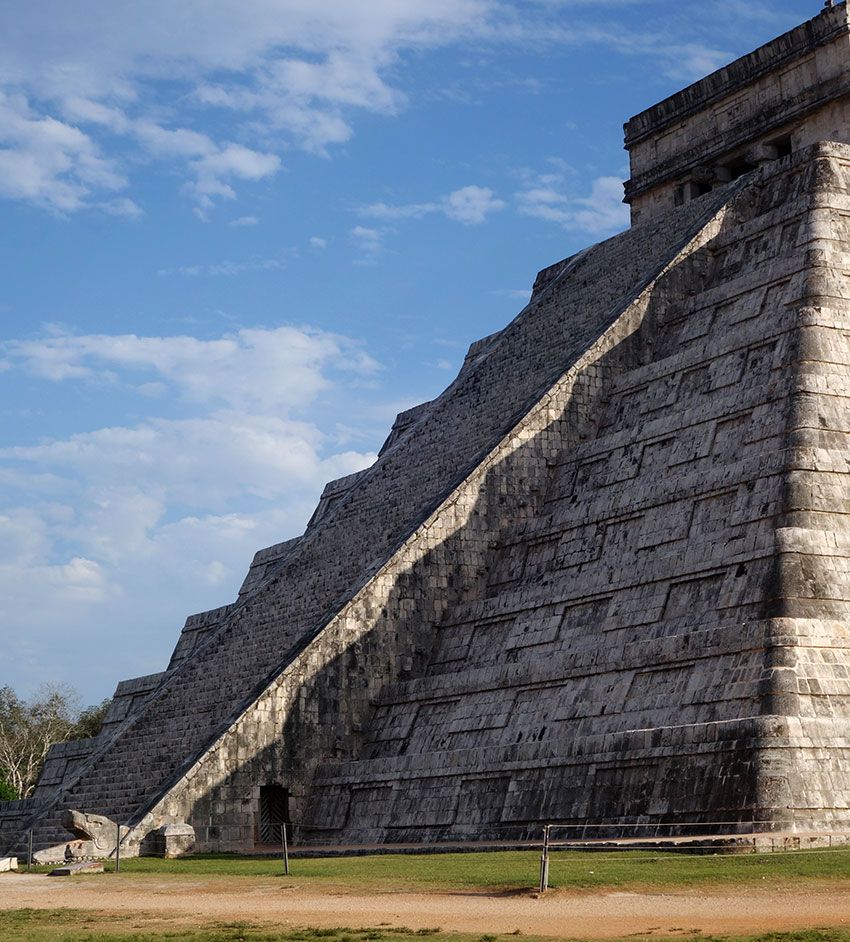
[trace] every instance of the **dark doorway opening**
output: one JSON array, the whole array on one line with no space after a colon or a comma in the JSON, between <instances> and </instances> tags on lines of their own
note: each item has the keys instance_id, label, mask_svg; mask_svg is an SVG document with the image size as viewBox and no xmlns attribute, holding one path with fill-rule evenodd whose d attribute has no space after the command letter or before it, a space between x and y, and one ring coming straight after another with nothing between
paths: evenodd
<instances>
[{"instance_id":1,"label":"dark doorway opening","mask_svg":"<svg viewBox=\"0 0 850 942\"><path fill-rule=\"evenodd\" d=\"M291 825L289 805L290 795L288 788L275 784L260 786L259 810L258 843L263 844L280 844L282 840L282 828L286 827L287 838L291 840Z\"/></svg>"}]
</instances>

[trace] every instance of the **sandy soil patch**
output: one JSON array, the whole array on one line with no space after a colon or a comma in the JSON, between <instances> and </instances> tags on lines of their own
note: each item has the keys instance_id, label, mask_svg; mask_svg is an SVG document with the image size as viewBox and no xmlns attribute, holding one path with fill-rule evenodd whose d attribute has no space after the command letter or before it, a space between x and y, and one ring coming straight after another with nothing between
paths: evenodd
<instances>
[{"instance_id":1,"label":"sandy soil patch","mask_svg":"<svg viewBox=\"0 0 850 942\"><path fill-rule=\"evenodd\" d=\"M111 874L71 878L50 878L43 875L10 874L0 878L0 909L68 907L117 916L137 913L167 919L171 925L199 925L214 921L240 921L281 926L354 927L389 925L488 934L521 933L566 938L602 939L637 934L667 936L694 933L739 934L808 928L850 926L850 886L820 884L813 888L753 887L651 892L551 892L539 900L528 894L503 895L470 891L422 893L352 891L343 886L307 887L282 878L206 877L200 878L123 875L116 879Z\"/></svg>"}]
</instances>

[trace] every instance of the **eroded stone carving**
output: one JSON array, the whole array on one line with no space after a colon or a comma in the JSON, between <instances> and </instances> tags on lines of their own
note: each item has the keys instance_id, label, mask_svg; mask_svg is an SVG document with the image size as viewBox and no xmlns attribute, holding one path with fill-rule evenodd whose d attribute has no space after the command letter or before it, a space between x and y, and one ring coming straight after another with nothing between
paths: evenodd
<instances>
[{"instance_id":1,"label":"eroded stone carving","mask_svg":"<svg viewBox=\"0 0 850 942\"><path fill-rule=\"evenodd\" d=\"M119 829L115 822L104 816L72 810L67 810L62 813L62 826L78 839L62 844L56 845L35 853L34 858L40 864L60 860L72 861L88 859L100 859L114 856L119 835L123 841L130 829L123 825Z\"/></svg>"}]
</instances>

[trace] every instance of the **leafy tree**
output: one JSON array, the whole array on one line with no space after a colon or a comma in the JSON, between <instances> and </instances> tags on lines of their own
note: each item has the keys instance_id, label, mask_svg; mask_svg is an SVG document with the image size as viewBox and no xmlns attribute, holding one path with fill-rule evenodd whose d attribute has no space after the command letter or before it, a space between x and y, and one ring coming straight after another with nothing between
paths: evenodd
<instances>
[{"instance_id":1,"label":"leafy tree","mask_svg":"<svg viewBox=\"0 0 850 942\"><path fill-rule=\"evenodd\" d=\"M87 707L80 714L73 732L69 739L80 739L94 737L100 732L112 698L105 698L100 704Z\"/></svg>"},{"instance_id":2,"label":"leafy tree","mask_svg":"<svg viewBox=\"0 0 850 942\"><path fill-rule=\"evenodd\" d=\"M0 778L0 801L17 800L19 796L12 786L7 783L4 778Z\"/></svg>"},{"instance_id":3,"label":"leafy tree","mask_svg":"<svg viewBox=\"0 0 850 942\"><path fill-rule=\"evenodd\" d=\"M11 687L0 688L0 780L17 796L26 798L32 793L50 747L56 743L96 735L101 727L109 700L81 711L77 694L67 686L48 685L39 689L29 702L20 699Z\"/></svg>"}]
</instances>

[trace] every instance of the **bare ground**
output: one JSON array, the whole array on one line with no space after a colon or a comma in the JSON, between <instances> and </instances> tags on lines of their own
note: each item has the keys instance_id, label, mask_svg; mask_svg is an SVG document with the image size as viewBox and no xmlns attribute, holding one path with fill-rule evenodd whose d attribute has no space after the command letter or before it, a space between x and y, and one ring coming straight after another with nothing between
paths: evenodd
<instances>
[{"instance_id":1,"label":"bare ground","mask_svg":"<svg viewBox=\"0 0 850 942\"><path fill-rule=\"evenodd\" d=\"M813 888L773 887L730 887L680 891L614 892L551 892L541 899L529 894L497 894L482 892L437 892L429 893L352 891L343 886L306 887L282 878L207 877L199 878L123 875L117 879L108 875L53 879L43 875L11 874L0 877L0 909L68 907L116 917L116 922L137 914L146 918L164 918L170 926L241 920L262 925L330 927L405 926L413 929L439 927L446 931L489 934L515 933L566 938L600 939L632 935L674 936L692 933L741 934L809 928L850 926L850 885L820 884Z\"/></svg>"}]
</instances>

